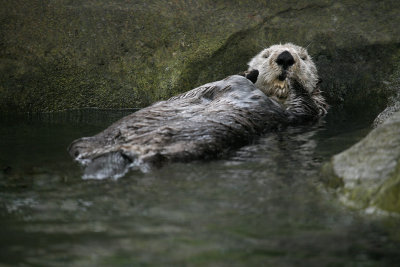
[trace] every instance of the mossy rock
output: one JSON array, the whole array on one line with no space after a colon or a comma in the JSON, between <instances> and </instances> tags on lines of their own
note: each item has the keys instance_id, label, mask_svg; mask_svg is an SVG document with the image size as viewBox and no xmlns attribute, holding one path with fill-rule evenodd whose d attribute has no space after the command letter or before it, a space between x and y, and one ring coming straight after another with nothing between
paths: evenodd
<instances>
[{"instance_id":1,"label":"mossy rock","mask_svg":"<svg viewBox=\"0 0 400 267\"><path fill-rule=\"evenodd\" d=\"M327 184L335 188L345 204L362 209L400 213L400 112L395 112L391 118L375 129L370 132L365 138L348 149L334 156L323 168L324 179Z\"/></svg>"},{"instance_id":2,"label":"mossy rock","mask_svg":"<svg viewBox=\"0 0 400 267\"><path fill-rule=\"evenodd\" d=\"M323 89L330 103L351 107L372 98L371 113L378 113L386 104L387 92L380 90L384 78L390 73L395 62L393 55L399 51L400 35L400 8L397 1L338 1L334 3L325 0L268 2L262 1L222 1L200 0L161 1L157 0L114 1L98 0L89 2L81 1L22 1L3 3L0 14L0 112L14 112L51 111L86 107L113 108L134 108L146 106L153 102L244 70L249 59L264 47L277 43L291 42L308 47L316 62L323 81Z\"/></svg>"}]
</instances>

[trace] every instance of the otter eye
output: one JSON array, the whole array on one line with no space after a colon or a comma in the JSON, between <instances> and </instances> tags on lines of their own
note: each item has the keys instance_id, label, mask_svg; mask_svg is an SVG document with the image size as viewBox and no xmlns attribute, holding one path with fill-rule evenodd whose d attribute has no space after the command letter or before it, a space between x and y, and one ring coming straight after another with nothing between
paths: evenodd
<instances>
[{"instance_id":1,"label":"otter eye","mask_svg":"<svg viewBox=\"0 0 400 267\"><path fill-rule=\"evenodd\" d=\"M269 56L269 52L267 52L263 54L262 57L264 58L268 58Z\"/></svg>"},{"instance_id":2,"label":"otter eye","mask_svg":"<svg viewBox=\"0 0 400 267\"><path fill-rule=\"evenodd\" d=\"M307 60L307 56L305 55L303 56L301 56L302 61L303 60Z\"/></svg>"}]
</instances>

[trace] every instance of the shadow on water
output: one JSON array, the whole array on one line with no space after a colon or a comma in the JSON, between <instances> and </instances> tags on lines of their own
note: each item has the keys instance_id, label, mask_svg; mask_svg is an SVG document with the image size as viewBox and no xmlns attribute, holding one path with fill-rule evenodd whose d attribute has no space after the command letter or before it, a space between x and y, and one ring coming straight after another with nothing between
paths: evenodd
<instances>
[{"instance_id":1,"label":"shadow on water","mask_svg":"<svg viewBox=\"0 0 400 267\"><path fill-rule=\"evenodd\" d=\"M239 266L269 265L273 266L388 265L399 261L398 244L391 239L380 219L365 216L342 207L333 196L325 191L320 183L319 170L322 163L333 155L352 145L368 133L372 118L344 116L338 112L331 112L324 124L312 127L289 128L283 132L265 135L253 144L243 147L225 159L215 161L172 164L149 173L131 172L119 180L81 180L82 171L67 154L66 149L70 142L78 137L93 135L131 111L80 110L49 114L2 118L0 134L0 262L5 264L97 266L118 265L194 265Z\"/></svg>"}]
</instances>

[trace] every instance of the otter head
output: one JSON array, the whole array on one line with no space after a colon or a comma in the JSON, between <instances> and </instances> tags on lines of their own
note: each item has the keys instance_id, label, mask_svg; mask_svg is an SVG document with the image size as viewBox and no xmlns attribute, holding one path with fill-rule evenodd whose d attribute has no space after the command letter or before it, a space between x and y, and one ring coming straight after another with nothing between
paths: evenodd
<instances>
[{"instance_id":1,"label":"otter head","mask_svg":"<svg viewBox=\"0 0 400 267\"><path fill-rule=\"evenodd\" d=\"M264 92L268 96L276 98L284 102L289 95L291 84L295 80L304 87L307 92L312 93L318 82L318 76L315 64L314 63L305 48L289 43L281 45L274 45L263 50L248 63L249 67L249 70L257 69L259 72L258 78L255 84L257 88Z\"/></svg>"}]
</instances>

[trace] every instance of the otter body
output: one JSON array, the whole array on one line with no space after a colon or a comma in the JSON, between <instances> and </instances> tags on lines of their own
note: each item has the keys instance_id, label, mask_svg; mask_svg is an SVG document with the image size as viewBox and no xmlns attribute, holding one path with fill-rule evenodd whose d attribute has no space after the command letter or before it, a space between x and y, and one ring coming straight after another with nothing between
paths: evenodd
<instances>
[{"instance_id":1,"label":"otter body","mask_svg":"<svg viewBox=\"0 0 400 267\"><path fill-rule=\"evenodd\" d=\"M320 106L303 84L294 78L290 78L290 93L287 98L287 105L283 105L268 96L257 88L257 73L263 74L264 70L251 70L246 78L238 75L231 76L216 82L209 83L164 101L158 102L123 118L102 132L92 137L85 137L74 141L68 149L71 156L85 167L84 177L91 178L119 177L125 174L129 169L136 168L146 171L153 166L160 166L163 162L184 161L214 158L224 153L228 150L246 144L256 136L283 126L317 120L321 115ZM255 86L251 81L256 82Z\"/></svg>"}]
</instances>

